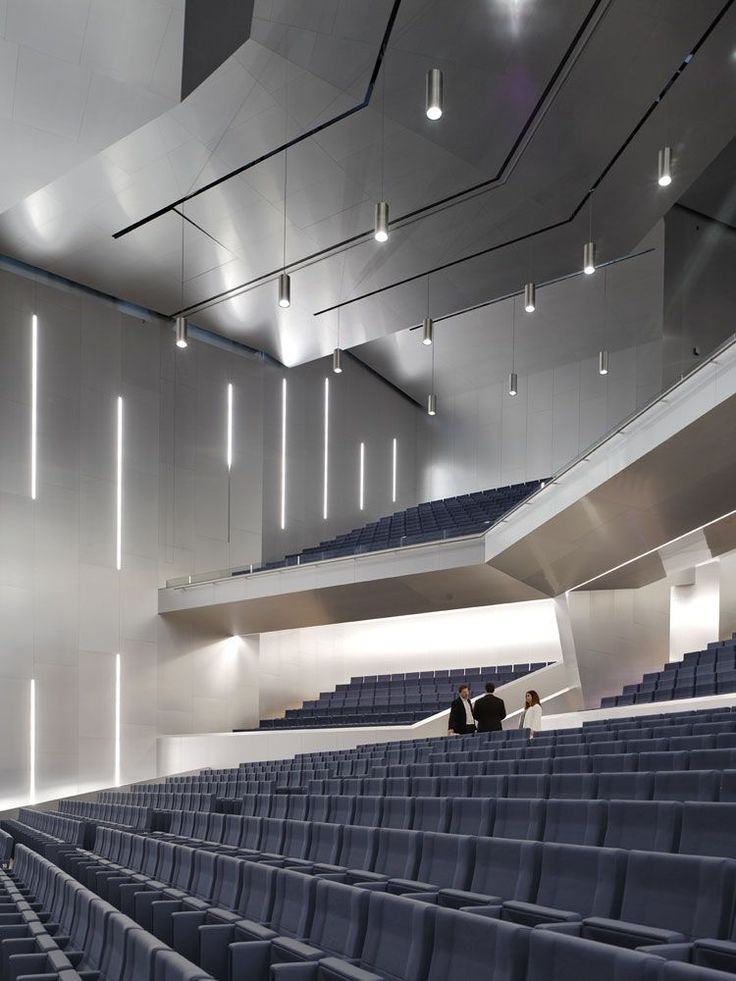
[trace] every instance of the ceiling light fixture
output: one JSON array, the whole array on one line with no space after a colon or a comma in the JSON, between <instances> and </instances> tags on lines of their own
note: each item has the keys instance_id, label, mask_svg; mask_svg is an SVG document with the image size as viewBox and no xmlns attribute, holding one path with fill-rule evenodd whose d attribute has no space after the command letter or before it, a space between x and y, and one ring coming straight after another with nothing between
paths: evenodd
<instances>
[{"instance_id":1,"label":"ceiling light fixture","mask_svg":"<svg viewBox=\"0 0 736 981\"><path fill-rule=\"evenodd\" d=\"M375 210L374 237L377 242L382 243L388 241L389 229L389 203L385 200L384 183L385 137L385 97L386 75L386 64L384 58L382 81L381 128L380 173L380 191L381 199L376 203Z\"/></svg>"},{"instance_id":2,"label":"ceiling light fixture","mask_svg":"<svg viewBox=\"0 0 736 981\"><path fill-rule=\"evenodd\" d=\"M427 411L429 416L435 416L437 407L437 399L436 394L432 393L428 395L428 404Z\"/></svg>"},{"instance_id":3,"label":"ceiling light fixture","mask_svg":"<svg viewBox=\"0 0 736 981\"><path fill-rule=\"evenodd\" d=\"M514 296L512 302L513 302L512 313L512 349L511 370L508 381L508 393L511 397L518 395L518 381L517 374L515 370L515 330L516 308L516 296Z\"/></svg>"},{"instance_id":4,"label":"ceiling light fixture","mask_svg":"<svg viewBox=\"0 0 736 981\"><path fill-rule=\"evenodd\" d=\"M425 111L427 118L434 121L440 119L443 113L443 76L440 69L434 68L427 71L426 82L426 94Z\"/></svg>"},{"instance_id":5,"label":"ceiling light fixture","mask_svg":"<svg viewBox=\"0 0 736 981\"><path fill-rule=\"evenodd\" d=\"M279 277L278 284L278 300L280 308L289 308L291 301L291 295L290 278L289 274L282 272Z\"/></svg>"},{"instance_id":6,"label":"ceiling light fixture","mask_svg":"<svg viewBox=\"0 0 736 981\"><path fill-rule=\"evenodd\" d=\"M433 320L429 317L425 317L423 321L423 336L422 343L426 346L432 345L433 341Z\"/></svg>"},{"instance_id":7,"label":"ceiling light fixture","mask_svg":"<svg viewBox=\"0 0 736 981\"><path fill-rule=\"evenodd\" d=\"M335 374L340 374L343 370L341 362L341 349L338 347L333 350L333 367L332 369Z\"/></svg>"},{"instance_id":8,"label":"ceiling light fixture","mask_svg":"<svg viewBox=\"0 0 736 981\"><path fill-rule=\"evenodd\" d=\"M599 358L598 371L600 375L608 375L609 366L609 354L607 350L604 349L599 352Z\"/></svg>"},{"instance_id":9,"label":"ceiling light fixture","mask_svg":"<svg viewBox=\"0 0 736 981\"><path fill-rule=\"evenodd\" d=\"M376 203L375 210L375 226L374 237L376 241L382 243L388 241L389 207L388 202L383 200Z\"/></svg>"},{"instance_id":10,"label":"ceiling light fixture","mask_svg":"<svg viewBox=\"0 0 736 981\"><path fill-rule=\"evenodd\" d=\"M595 258L595 244L593 241L589 241L584 245L583 268L584 274L591 275L596 271Z\"/></svg>"},{"instance_id":11,"label":"ceiling light fixture","mask_svg":"<svg viewBox=\"0 0 736 981\"><path fill-rule=\"evenodd\" d=\"M176 342L176 346L181 349L187 348L188 344L188 327L186 318L179 316L175 319Z\"/></svg>"},{"instance_id":12,"label":"ceiling light fixture","mask_svg":"<svg viewBox=\"0 0 736 981\"><path fill-rule=\"evenodd\" d=\"M282 270L278 282L278 303L281 308L289 308L291 303L291 290L290 277L286 270L287 240L287 195L288 163L288 148L284 148L284 187L283 210L283 243ZM285 77L284 139L286 143L288 133L288 68Z\"/></svg>"},{"instance_id":13,"label":"ceiling light fixture","mask_svg":"<svg viewBox=\"0 0 736 981\"><path fill-rule=\"evenodd\" d=\"M672 183L671 164L671 147L665 146L658 151L658 182L659 186L664 187L668 186Z\"/></svg>"},{"instance_id":14,"label":"ceiling light fixture","mask_svg":"<svg viewBox=\"0 0 736 981\"><path fill-rule=\"evenodd\" d=\"M524 292L524 308L526 313L533 313L536 309L536 287L533 282L529 282L525 285Z\"/></svg>"}]
</instances>

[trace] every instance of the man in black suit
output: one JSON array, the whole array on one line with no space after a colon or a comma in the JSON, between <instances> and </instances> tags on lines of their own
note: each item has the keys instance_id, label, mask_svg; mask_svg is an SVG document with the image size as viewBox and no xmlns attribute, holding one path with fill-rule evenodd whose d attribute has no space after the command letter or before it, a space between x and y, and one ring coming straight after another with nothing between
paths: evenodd
<instances>
[{"instance_id":1,"label":"man in black suit","mask_svg":"<svg viewBox=\"0 0 736 981\"><path fill-rule=\"evenodd\" d=\"M485 684L486 695L476 701L474 708L474 712L477 722L479 732L502 731L502 721L506 716L505 702L494 694L495 688L494 684L489 682Z\"/></svg>"},{"instance_id":2,"label":"man in black suit","mask_svg":"<svg viewBox=\"0 0 736 981\"><path fill-rule=\"evenodd\" d=\"M476 728L473 707L470 697L470 692L467 684L460 684L458 691L458 696L451 703L448 727L448 734L467 734L474 733Z\"/></svg>"}]
</instances>

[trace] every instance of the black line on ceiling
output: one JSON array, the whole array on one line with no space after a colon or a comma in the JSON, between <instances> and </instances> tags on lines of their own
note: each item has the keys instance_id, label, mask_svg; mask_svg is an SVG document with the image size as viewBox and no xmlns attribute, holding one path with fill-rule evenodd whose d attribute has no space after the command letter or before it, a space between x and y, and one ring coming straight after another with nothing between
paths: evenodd
<instances>
[{"instance_id":1,"label":"black line on ceiling","mask_svg":"<svg viewBox=\"0 0 736 981\"><path fill-rule=\"evenodd\" d=\"M524 123L515 140L495 175L482 182L462 189L452 194L433 201L415 210L399 216L390 222L390 229L400 227L421 217L472 195L480 193L506 180L506 172L525 137L545 103L557 80L575 51L590 23L604 0L594 0L586 15L553 72L537 102ZM303 269L327 255L341 251L370 237L373 231L367 230L349 237L299 259L214 295L172 313L172 318L213 305L219 301L237 295L272 278L285 270Z\"/></svg>"},{"instance_id":2,"label":"black line on ceiling","mask_svg":"<svg viewBox=\"0 0 736 981\"><path fill-rule=\"evenodd\" d=\"M200 188L114 233L112 237L118 239L162 216L204 193L287 150L299 144L360 111L368 106L371 100L376 80L382 64L392 30L398 14L401 0L394 0L382 39L378 54L362 101L356 105L275 148L223 175Z\"/></svg>"}]
</instances>

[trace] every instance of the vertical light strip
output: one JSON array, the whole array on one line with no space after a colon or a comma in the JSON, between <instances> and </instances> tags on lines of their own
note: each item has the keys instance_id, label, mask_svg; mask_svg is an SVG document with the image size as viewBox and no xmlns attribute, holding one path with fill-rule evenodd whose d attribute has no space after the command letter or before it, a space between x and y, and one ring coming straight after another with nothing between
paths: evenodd
<instances>
[{"instance_id":1,"label":"vertical light strip","mask_svg":"<svg viewBox=\"0 0 736 981\"><path fill-rule=\"evenodd\" d=\"M117 401L117 462L116 485L116 568L119 572L122 567L122 480L123 458L123 401L122 396L118 396Z\"/></svg>"},{"instance_id":2,"label":"vertical light strip","mask_svg":"<svg viewBox=\"0 0 736 981\"><path fill-rule=\"evenodd\" d=\"M228 471L232 469L233 455L233 385L229 383L227 389L227 447L226 451L227 467Z\"/></svg>"},{"instance_id":3,"label":"vertical light strip","mask_svg":"<svg viewBox=\"0 0 736 981\"><path fill-rule=\"evenodd\" d=\"M359 507L361 511L364 510L364 488L365 466L365 446L364 442L360 442L360 462L359 485Z\"/></svg>"},{"instance_id":4,"label":"vertical light strip","mask_svg":"<svg viewBox=\"0 0 736 981\"><path fill-rule=\"evenodd\" d=\"M283 531L286 526L286 440L287 418L287 383L285 377L282 381L282 421L281 444L281 493L280 526Z\"/></svg>"},{"instance_id":5,"label":"vertical light strip","mask_svg":"<svg viewBox=\"0 0 736 981\"><path fill-rule=\"evenodd\" d=\"M395 436L392 441L392 502L395 503L397 499L397 439Z\"/></svg>"},{"instance_id":6,"label":"vertical light strip","mask_svg":"<svg viewBox=\"0 0 736 981\"><path fill-rule=\"evenodd\" d=\"M29 795L31 803L35 802L36 792L36 700L35 679L30 679L29 729Z\"/></svg>"},{"instance_id":7,"label":"vertical light strip","mask_svg":"<svg viewBox=\"0 0 736 981\"><path fill-rule=\"evenodd\" d=\"M328 514L328 485L329 463L329 379L325 377L324 384L324 448L323 471L323 519L327 520Z\"/></svg>"},{"instance_id":8,"label":"vertical light strip","mask_svg":"<svg viewBox=\"0 0 736 981\"><path fill-rule=\"evenodd\" d=\"M35 501L37 494L37 412L38 378L37 367L38 345L38 326L37 315L33 313L31 328L31 435L30 488L31 499Z\"/></svg>"},{"instance_id":9,"label":"vertical light strip","mask_svg":"<svg viewBox=\"0 0 736 981\"><path fill-rule=\"evenodd\" d=\"M115 786L120 786L121 782L121 655L117 652L115 663L115 690L114 721L115 728L114 735L114 748L115 752L114 763L114 782Z\"/></svg>"}]
</instances>

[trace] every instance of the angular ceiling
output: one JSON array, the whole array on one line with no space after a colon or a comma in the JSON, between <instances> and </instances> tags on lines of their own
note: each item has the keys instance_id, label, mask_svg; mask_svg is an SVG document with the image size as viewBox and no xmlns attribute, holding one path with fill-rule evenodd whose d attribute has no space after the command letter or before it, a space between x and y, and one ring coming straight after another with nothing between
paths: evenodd
<instances>
[{"instance_id":1,"label":"angular ceiling","mask_svg":"<svg viewBox=\"0 0 736 981\"><path fill-rule=\"evenodd\" d=\"M256 0L250 38L187 98L0 214L0 250L170 316L183 309L200 326L260 349L290 366L324 356L336 345L340 306L340 345L349 348L409 329L426 314L428 270L431 313L438 318L513 292L531 276L540 283L574 272L591 229L601 261L628 254L731 138L736 116L733 50L736 11L731 0L567 0L563 5L534 0L372 0ZM434 124L423 116L424 76L429 67L441 67L445 83L445 114ZM382 194L391 203L392 232L384 246L372 240L373 205ZM656 151L666 141L673 146L676 178L668 191L656 187ZM293 303L287 311L277 307L275 278L284 262L284 225ZM385 374L398 377L403 362L399 352L382 360ZM159 212L160 216L115 239L112 235ZM193 193L237 170L237 175L192 198Z\"/></svg>"}]
</instances>

